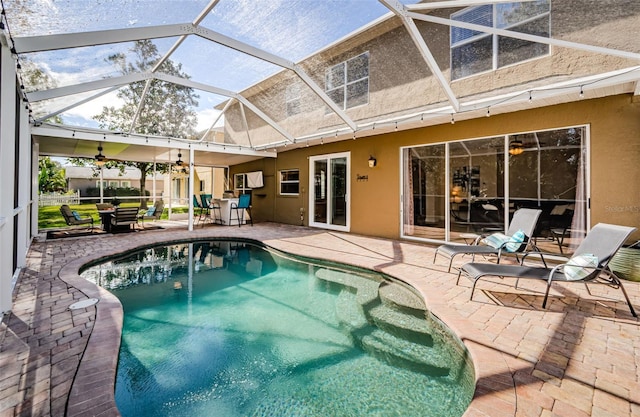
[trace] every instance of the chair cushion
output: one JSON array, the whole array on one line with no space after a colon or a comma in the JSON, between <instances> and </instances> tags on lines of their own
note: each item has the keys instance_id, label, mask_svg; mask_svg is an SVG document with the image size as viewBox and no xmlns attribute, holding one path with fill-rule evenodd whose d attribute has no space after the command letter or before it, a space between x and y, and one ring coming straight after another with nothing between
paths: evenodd
<instances>
[{"instance_id":1,"label":"chair cushion","mask_svg":"<svg viewBox=\"0 0 640 417\"><path fill-rule=\"evenodd\" d=\"M501 247L510 240L510 237L500 232L496 232L484 238L481 242L486 245L490 246L497 249Z\"/></svg>"},{"instance_id":2,"label":"chair cushion","mask_svg":"<svg viewBox=\"0 0 640 417\"><path fill-rule=\"evenodd\" d=\"M508 252L514 252L518 250L523 242L525 238L525 234L523 230L518 230L513 236L509 236L499 232L494 233L484 238L481 243L492 247L498 249L502 247Z\"/></svg>"},{"instance_id":3,"label":"chair cushion","mask_svg":"<svg viewBox=\"0 0 640 417\"><path fill-rule=\"evenodd\" d=\"M513 252L518 251L524 241L526 236L523 230L519 230L511 236L508 242L505 246L505 249L509 252Z\"/></svg>"},{"instance_id":4,"label":"chair cushion","mask_svg":"<svg viewBox=\"0 0 640 417\"><path fill-rule=\"evenodd\" d=\"M72 214L76 220L82 220L80 214L76 211L72 211Z\"/></svg>"},{"instance_id":5,"label":"chair cushion","mask_svg":"<svg viewBox=\"0 0 640 417\"><path fill-rule=\"evenodd\" d=\"M153 207L149 207L145 215L146 216L154 216L156 208L155 206L151 206Z\"/></svg>"},{"instance_id":6,"label":"chair cushion","mask_svg":"<svg viewBox=\"0 0 640 417\"><path fill-rule=\"evenodd\" d=\"M580 254L572 257L565 265L563 270L566 280L581 280L587 277L594 272L594 271L598 266L598 258L592 254Z\"/></svg>"}]
</instances>

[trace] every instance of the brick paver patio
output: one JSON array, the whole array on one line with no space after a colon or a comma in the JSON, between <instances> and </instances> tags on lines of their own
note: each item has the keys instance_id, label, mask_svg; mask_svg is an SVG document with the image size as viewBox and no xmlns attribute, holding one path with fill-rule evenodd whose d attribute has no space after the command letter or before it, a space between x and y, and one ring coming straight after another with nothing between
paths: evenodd
<instances>
[{"instance_id":1,"label":"brick paver patio","mask_svg":"<svg viewBox=\"0 0 640 417\"><path fill-rule=\"evenodd\" d=\"M511 282L497 280L481 282L473 301L469 301L470 284L464 278L457 287L455 274L447 274L444 257L432 264L434 247L426 245L285 225L263 223L244 227L205 226L190 232L183 226L125 234L34 241L29 251L28 262L17 283L12 312L4 317L0 327L0 416L117 416L113 392L122 315L120 303L107 292L83 280L77 275L79 268L90 260L168 240L214 237L238 237L256 239L282 251L376 269L405 281L422 293L430 310L449 326L464 342L473 358L477 381L476 393L466 416L618 416L640 416L640 332L638 319L632 317L619 291L600 285L592 287L593 296L588 294L583 285L555 284L547 310L541 310L543 283L525 282L516 291ZM640 283L625 282L625 286L636 308L640 309ZM101 300L95 306L74 310L68 309L72 303L94 297Z\"/></svg>"}]
</instances>

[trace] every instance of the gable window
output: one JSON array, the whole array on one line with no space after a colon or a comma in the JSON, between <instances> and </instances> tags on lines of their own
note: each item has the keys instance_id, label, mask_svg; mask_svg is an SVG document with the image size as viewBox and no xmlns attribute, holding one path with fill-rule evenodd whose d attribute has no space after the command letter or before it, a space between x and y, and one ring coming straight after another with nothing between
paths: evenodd
<instances>
[{"instance_id":1,"label":"gable window","mask_svg":"<svg viewBox=\"0 0 640 417\"><path fill-rule=\"evenodd\" d=\"M299 169L291 169L289 170L281 170L279 173L280 195L299 195Z\"/></svg>"},{"instance_id":2,"label":"gable window","mask_svg":"<svg viewBox=\"0 0 640 417\"><path fill-rule=\"evenodd\" d=\"M451 78L454 80L482 72L492 70L548 54L550 45L516 39L487 33L466 28L451 26ZM530 2L514 3L507 3L470 7L451 15L452 20L495 28L545 37L550 37L550 0L539 0Z\"/></svg>"},{"instance_id":3,"label":"gable window","mask_svg":"<svg viewBox=\"0 0 640 417\"><path fill-rule=\"evenodd\" d=\"M348 60L340 63L328 69L325 75L325 91L330 98L344 110L368 103L369 97L369 51Z\"/></svg>"}]
</instances>

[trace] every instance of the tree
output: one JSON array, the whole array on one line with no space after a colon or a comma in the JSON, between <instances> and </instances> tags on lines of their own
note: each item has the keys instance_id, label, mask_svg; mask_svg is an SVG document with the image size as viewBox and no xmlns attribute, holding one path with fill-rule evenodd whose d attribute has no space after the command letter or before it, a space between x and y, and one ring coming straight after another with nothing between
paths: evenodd
<instances>
[{"instance_id":1,"label":"tree","mask_svg":"<svg viewBox=\"0 0 640 417\"><path fill-rule=\"evenodd\" d=\"M20 64L22 68L22 78L26 85L31 86L32 91L38 91L52 89L58 86L48 73L41 69L33 62L27 58L22 57L20 61ZM62 116L56 115L45 120L47 122L63 124Z\"/></svg>"},{"instance_id":2,"label":"tree","mask_svg":"<svg viewBox=\"0 0 640 417\"><path fill-rule=\"evenodd\" d=\"M182 138L194 138L197 116L193 108L198 105L197 96L191 88L159 80L152 80L135 126L135 133ZM146 82L136 82L118 91L117 96L123 103L120 107L111 106L103 108L102 112L94 117L101 128L126 132L130 130L144 91ZM117 66L123 75L149 71L160 59L157 47L149 40L136 41L131 51L135 58L134 62L128 61L126 55L121 53L110 56L107 61ZM147 162L125 161L115 163L111 161L107 166L130 166L138 168L141 173L140 182L141 196L145 196L146 186L146 177L153 168L153 163ZM181 64L175 64L170 60L166 60L159 68L160 72L184 78L191 78L183 72ZM157 172L167 172L171 168L168 164L157 164ZM142 208L146 208L147 202L143 197Z\"/></svg>"},{"instance_id":3,"label":"tree","mask_svg":"<svg viewBox=\"0 0 640 417\"><path fill-rule=\"evenodd\" d=\"M66 189L66 185L65 172L60 163L56 161L53 161L47 156L39 159L39 174L38 178L39 184L39 193L63 191Z\"/></svg>"}]
</instances>

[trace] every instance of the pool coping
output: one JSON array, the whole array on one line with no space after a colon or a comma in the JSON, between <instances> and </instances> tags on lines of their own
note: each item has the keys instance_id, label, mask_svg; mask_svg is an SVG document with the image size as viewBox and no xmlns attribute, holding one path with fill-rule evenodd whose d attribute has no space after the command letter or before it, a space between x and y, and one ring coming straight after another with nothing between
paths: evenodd
<instances>
[{"instance_id":1,"label":"pool coping","mask_svg":"<svg viewBox=\"0 0 640 417\"><path fill-rule=\"evenodd\" d=\"M203 239L239 239L237 235L210 235L199 233L169 236L150 242L128 242L116 250L107 249L102 252L76 259L62 266L58 274L60 279L79 290L89 298L97 298L101 300L95 305L96 319L70 391L67 406L67 416L97 415L118 417L120 413L115 402L115 385L123 318L123 311L119 300L106 290L82 278L79 274L83 267L101 258L109 257L150 246ZM443 302L444 298L431 291L426 293L421 282L411 277L381 269L355 256L349 265L384 273L409 285L423 297L428 310L445 324L464 344L470 355L475 374L475 389L473 398L463 417L489 416L493 417L516 416L516 387L506 358L492 347L492 342L478 334L478 329ZM293 255L310 257L326 261L344 263L344 261L333 259L315 251L311 254L301 250L297 252L292 244L278 245L278 239L241 238Z\"/></svg>"}]
</instances>

